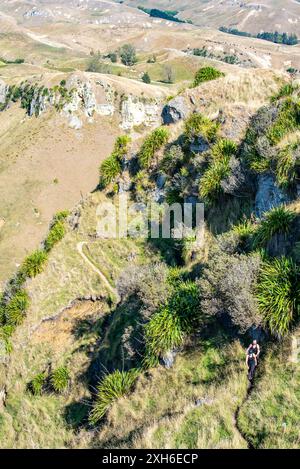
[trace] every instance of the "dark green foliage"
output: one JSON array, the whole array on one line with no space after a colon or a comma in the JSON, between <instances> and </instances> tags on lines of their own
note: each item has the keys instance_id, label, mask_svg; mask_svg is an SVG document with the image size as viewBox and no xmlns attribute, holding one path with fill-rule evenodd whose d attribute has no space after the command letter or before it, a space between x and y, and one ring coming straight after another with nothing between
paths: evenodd
<instances>
[{"instance_id":1,"label":"dark green foliage","mask_svg":"<svg viewBox=\"0 0 300 469\"><path fill-rule=\"evenodd\" d=\"M287 98L283 104L280 110L276 120L270 128L267 133L267 137L272 145L278 144L288 133L296 130L300 125L300 103L294 102L291 98Z\"/></svg>"},{"instance_id":2,"label":"dark green foliage","mask_svg":"<svg viewBox=\"0 0 300 469\"><path fill-rule=\"evenodd\" d=\"M11 326L16 326L22 323L26 313L26 311L29 305L29 296L25 290L19 290L10 300L6 305L5 310L5 319L7 324Z\"/></svg>"},{"instance_id":3,"label":"dark green foliage","mask_svg":"<svg viewBox=\"0 0 300 469\"><path fill-rule=\"evenodd\" d=\"M70 379L70 377L69 372L67 368L63 366L62 366L52 371L52 372L50 376L50 381L54 391L59 393L65 391L68 386Z\"/></svg>"},{"instance_id":4,"label":"dark green foliage","mask_svg":"<svg viewBox=\"0 0 300 469\"><path fill-rule=\"evenodd\" d=\"M282 98L292 96L294 93L298 88L291 83L289 83L282 86L277 94L271 97L271 102L274 102Z\"/></svg>"},{"instance_id":5,"label":"dark green foliage","mask_svg":"<svg viewBox=\"0 0 300 469\"><path fill-rule=\"evenodd\" d=\"M142 76L142 81L147 84L150 84L151 83L151 79L149 74L147 73L149 72L145 72Z\"/></svg>"},{"instance_id":6,"label":"dark green foliage","mask_svg":"<svg viewBox=\"0 0 300 469\"><path fill-rule=\"evenodd\" d=\"M94 425L100 421L113 403L120 398L126 396L132 388L138 376L138 370L132 369L129 371L121 371L117 370L110 374L106 375L102 381L99 384L97 388L97 394L95 402L89 416L90 423Z\"/></svg>"},{"instance_id":7,"label":"dark green foliage","mask_svg":"<svg viewBox=\"0 0 300 469\"><path fill-rule=\"evenodd\" d=\"M185 123L185 127L184 134L187 140L192 143L197 139L203 139L209 143L211 143L215 141L220 126L217 122L213 122L208 118L199 113L192 113Z\"/></svg>"},{"instance_id":8,"label":"dark green foliage","mask_svg":"<svg viewBox=\"0 0 300 469\"><path fill-rule=\"evenodd\" d=\"M201 323L203 319L201 314L199 305L200 301L200 294L198 285L192 282L180 282L176 286L173 294L167 303L153 315L145 327L145 334L146 352L144 362L146 366L152 366L161 357L167 352L183 344L186 337Z\"/></svg>"},{"instance_id":9,"label":"dark green foliage","mask_svg":"<svg viewBox=\"0 0 300 469\"><path fill-rule=\"evenodd\" d=\"M230 173L230 160L237 150L236 144L232 141L225 139L221 139L212 148L211 152L212 158L209 166L200 180L200 184L199 193L202 200L209 204L215 202L220 196L224 192L222 186L222 181L228 177Z\"/></svg>"},{"instance_id":10,"label":"dark green foliage","mask_svg":"<svg viewBox=\"0 0 300 469\"><path fill-rule=\"evenodd\" d=\"M47 260L47 254L46 252L41 250L37 250L26 258L22 265L21 270L20 268L21 274L25 276L23 277L27 277L31 278L34 277L40 273L42 272L44 265Z\"/></svg>"},{"instance_id":11,"label":"dark green foliage","mask_svg":"<svg viewBox=\"0 0 300 469\"><path fill-rule=\"evenodd\" d=\"M218 29L223 32L235 35L247 37L253 37L265 40L279 44L294 45L298 43L298 39L296 34L289 34L285 32L281 33L277 32L278 31L272 32L263 32L256 34L258 35L253 35L247 32L241 31L235 28L228 28L223 26Z\"/></svg>"},{"instance_id":12,"label":"dark green foliage","mask_svg":"<svg viewBox=\"0 0 300 469\"><path fill-rule=\"evenodd\" d=\"M265 247L267 243L271 240L273 236L279 233L286 235L290 232L292 223L295 218L295 213L288 209L283 206L279 206L272 209L266 213L264 218L256 230L253 239L253 248L255 249Z\"/></svg>"},{"instance_id":13,"label":"dark green foliage","mask_svg":"<svg viewBox=\"0 0 300 469\"><path fill-rule=\"evenodd\" d=\"M45 386L46 382L46 378L47 378L45 373L39 373L31 380L28 386L28 388L34 396L39 396L42 394L44 386Z\"/></svg>"},{"instance_id":14,"label":"dark green foliage","mask_svg":"<svg viewBox=\"0 0 300 469\"><path fill-rule=\"evenodd\" d=\"M136 52L135 47L131 44L126 44L122 46L120 50L120 57L123 64L127 66L133 66L137 61Z\"/></svg>"},{"instance_id":15,"label":"dark green foliage","mask_svg":"<svg viewBox=\"0 0 300 469\"><path fill-rule=\"evenodd\" d=\"M294 142L296 143L289 144L279 151L276 160L276 176L277 182L280 187L287 188L293 185L299 176L300 164L300 141Z\"/></svg>"},{"instance_id":16,"label":"dark green foliage","mask_svg":"<svg viewBox=\"0 0 300 469\"><path fill-rule=\"evenodd\" d=\"M100 167L100 186L105 187L115 180L116 177L121 174L122 168L122 162L124 158L128 151L128 145L131 141L130 137L125 135L117 138L115 144L114 149L110 156L105 160L103 162Z\"/></svg>"},{"instance_id":17,"label":"dark green foliage","mask_svg":"<svg viewBox=\"0 0 300 469\"><path fill-rule=\"evenodd\" d=\"M150 9L139 6L138 8L146 13L148 13L151 17L155 17L164 19L170 21L182 23L183 23L187 22L176 17L177 13L179 12L175 10L162 10L154 8L155 9Z\"/></svg>"},{"instance_id":18,"label":"dark green foliage","mask_svg":"<svg viewBox=\"0 0 300 469\"><path fill-rule=\"evenodd\" d=\"M65 225L63 221L55 221L52 225L48 234L44 242L44 247L46 252L48 252L61 240L62 240L65 235L66 231L66 229Z\"/></svg>"},{"instance_id":19,"label":"dark green foliage","mask_svg":"<svg viewBox=\"0 0 300 469\"><path fill-rule=\"evenodd\" d=\"M289 258L281 257L264 263L262 267L257 288L257 297L260 310L263 314L266 325L274 335L283 336L287 334L298 319L300 312L300 271L298 266Z\"/></svg>"},{"instance_id":20,"label":"dark green foliage","mask_svg":"<svg viewBox=\"0 0 300 469\"><path fill-rule=\"evenodd\" d=\"M198 86L202 83L208 81L214 80L225 76L224 73L221 72L213 67L205 67L201 68L196 72L193 84L193 88Z\"/></svg>"},{"instance_id":21,"label":"dark green foliage","mask_svg":"<svg viewBox=\"0 0 300 469\"><path fill-rule=\"evenodd\" d=\"M162 127L156 129L148 136L147 136L142 145L138 154L139 161L142 168L146 168L150 166L154 157L156 152L164 145L167 143L169 137L169 133L167 129Z\"/></svg>"}]
</instances>

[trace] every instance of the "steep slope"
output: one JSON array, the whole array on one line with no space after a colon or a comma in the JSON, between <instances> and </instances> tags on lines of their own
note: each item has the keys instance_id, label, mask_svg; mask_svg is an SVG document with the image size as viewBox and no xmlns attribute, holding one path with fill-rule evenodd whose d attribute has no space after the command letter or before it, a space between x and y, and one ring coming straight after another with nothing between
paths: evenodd
<instances>
[{"instance_id":1,"label":"steep slope","mask_svg":"<svg viewBox=\"0 0 300 469\"><path fill-rule=\"evenodd\" d=\"M26 281L25 286L30 298L30 305L22 323L18 325L9 340L13 348L1 365L1 387L4 400L0 426L1 447L31 448L66 447L167 447L246 448L247 444L235 424L235 415L247 392L247 386L242 345L232 332L224 329L216 322L190 336L175 361L171 369L167 370L161 366L152 368L145 374L141 371L134 391L129 397L119 400L112 406L100 431L88 424L88 414L94 398L93 393L99 377L118 368L128 370L137 364L141 356L141 321L145 319L140 300L165 298L167 287L163 278L169 267L162 263L167 254L162 247L155 248L143 239L97 239L97 210L108 200L103 192L97 191L83 200L74 210L66 225L66 236L50 252L42 273ZM232 75L187 91L181 97L190 112L198 110L215 119L220 118L223 137L235 129L234 140L240 142L251 119L260 106L268 102L268 95L276 93L282 78L270 73L245 70L239 77ZM192 256L186 250L186 263L182 274L195 278L204 266L205 257L215 243L213 233L207 233L209 241L205 249ZM54 391L49 380L56 369L62 366L68 368L70 379L68 387L61 393ZM139 279L129 277L136 269L149 279L141 282L143 288L149 283L149 290L145 290L140 298L125 291ZM182 134L184 121L170 126L170 138L173 143ZM31 382L42 373L46 376L41 392L34 395ZM142 198L145 191L156 192L152 180L143 181L139 190ZM114 288L118 285L121 301L116 303L107 282ZM80 256L77 246L84 241L84 256ZM215 213L215 223L222 223L222 215ZM133 141L132 153L140 146L140 141ZM175 283L177 274L172 268L169 272ZM155 275L151 272L154 265L158 269ZM169 256L175 256L170 245ZM161 391L157 400L157 388ZM168 106L176 105L170 100ZM156 282L159 274L161 282Z\"/></svg>"}]
</instances>

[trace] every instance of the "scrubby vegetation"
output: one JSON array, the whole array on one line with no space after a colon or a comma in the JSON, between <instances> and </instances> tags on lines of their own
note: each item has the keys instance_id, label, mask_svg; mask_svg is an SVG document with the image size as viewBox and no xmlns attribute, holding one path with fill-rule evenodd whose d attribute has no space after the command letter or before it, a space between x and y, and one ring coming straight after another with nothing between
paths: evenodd
<instances>
[{"instance_id":1,"label":"scrubby vegetation","mask_svg":"<svg viewBox=\"0 0 300 469\"><path fill-rule=\"evenodd\" d=\"M285 32L281 33L277 31L273 32L263 32L256 34L258 35L253 35L247 32L241 31L235 28L227 28L223 26L218 29L223 32L241 36L249 37L253 37L265 40L279 44L294 45L298 43L298 38L296 34L289 34Z\"/></svg>"},{"instance_id":2,"label":"scrubby vegetation","mask_svg":"<svg viewBox=\"0 0 300 469\"><path fill-rule=\"evenodd\" d=\"M142 168L146 168L150 166L156 153L161 147L167 143L169 136L168 130L162 127L153 131L144 141L140 149L138 156L139 161Z\"/></svg>"},{"instance_id":3,"label":"scrubby vegetation","mask_svg":"<svg viewBox=\"0 0 300 469\"><path fill-rule=\"evenodd\" d=\"M132 388L137 377L137 371L133 369L127 372L123 371L117 371L104 377L98 386L96 399L92 410L90 414L89 419L92 424L97 424L103 417L111 405L118 399L124 396L129 393Z\"/></svg>"},{"instance_id":4,"label":"scrubby vegetation","mask_svg":"<svg viewBox=\"0 0 300 469\"><path fill-rule=\"evenodd\" d=\"M205 67L201 68L196 72L193 84L193 88L198 86L202 83L208 81L214 80L224 76L224 73L220 72L220 71L213 67Z\"/></svg>"},{"instance_id":5,"label":"scrubby vegetation","mask_svg":"<svg viewBox=\"0 0 300 469\"><path fill-rule=\"evenodd\" d=\"M103 162L100 167L100 186L105 187L115 180L122 170L122 166L123 160L126 155L128 151L128 146L131 140L129 136L124 135L117 138L112 154L105 160Z\"/></svg>"},{"instance_id":6,"label":"scrubby vegetation","mask_svg":"<svg viewBox=\"0 0 300 469\"><path fill-rule=\"evenodd\" d=\"M264 320L267 326L274 335L283 336L289 332L299 317L300 311L300 290L299 286L300 272L299 266L294 263L292 259L282 257L264 263L260 273L257 291L258 305L264 317Z\"/></svg>"}]
</instances>

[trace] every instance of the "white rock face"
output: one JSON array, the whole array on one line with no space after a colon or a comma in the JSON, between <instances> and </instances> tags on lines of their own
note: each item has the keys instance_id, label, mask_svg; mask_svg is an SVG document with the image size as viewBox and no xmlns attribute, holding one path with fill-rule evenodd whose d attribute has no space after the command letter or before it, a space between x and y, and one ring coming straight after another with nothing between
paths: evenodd
<instances>
[{"instance_id":1,"label":"white rock face","mask_svg":"<svg viewBox=\"0 0 300 469\"><path fill-rule=\"evenodd\" d=\"M161 121L160 112L160 108L159 104L155 102L151 103L147 103L140 100L136 98L131 95L129 95L127 99L122 101L121 112L121 117L122 121L120 127L125 130L129 130L136 126L143 124L147 126L150 126L159 121Z\"/></svg>"},{"instance_id":2,"label":"white rock face","mask_svg":"<svg viewBox=\"0 0 300 469\"><path fill-rule=\"evenodd\" d=\"M79 117L75 115L71 115L69 121L69 127L74 128L72 129L78 130L82 128L82 122L79 118Z\"/></svg>"},{"instance_id":3,"label":"white rock face","mask_svg":"<svg viewBox=\"0 0 300 469\"><path fill-rule=\"evenodd\" d=\"M5 103L7 92L7 88L8 88L6 84L3 80L0 79L0 104L1 104Z\"/></svg>"}]
</instances>

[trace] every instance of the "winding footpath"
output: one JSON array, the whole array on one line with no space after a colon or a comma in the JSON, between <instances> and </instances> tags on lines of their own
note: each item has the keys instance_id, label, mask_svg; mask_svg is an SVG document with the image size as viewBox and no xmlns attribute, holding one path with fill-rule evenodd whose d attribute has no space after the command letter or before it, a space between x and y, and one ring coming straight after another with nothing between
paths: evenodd
<instances>
[{"instance_id":1,"label":"winding footpath","mask_svg":"<svg viewBox=\"0 0 300 469\"><path fill-rule=\"evenodd\" d=\"M89 243L85 242L81 242L77 243L77 250L80 255L94 272L96 272L100 277L102 281L110 292L117 298L117 302L119 300L119 296L117 290L111 286L111 285L104 274L92 263L84 253L83 251L83 247Z\"/></svg>"}]
</instances>

